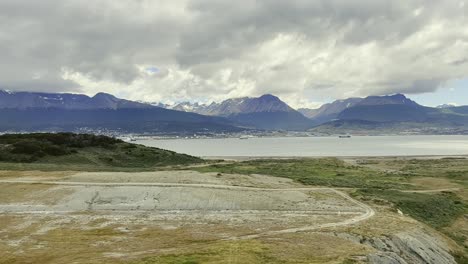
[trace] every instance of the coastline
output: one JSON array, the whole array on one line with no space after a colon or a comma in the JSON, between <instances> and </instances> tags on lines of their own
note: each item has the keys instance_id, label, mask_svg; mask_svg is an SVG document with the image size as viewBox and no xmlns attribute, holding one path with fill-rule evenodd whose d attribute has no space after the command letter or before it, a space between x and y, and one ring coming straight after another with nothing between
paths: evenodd
<instances>
[{"instance_id":1,"label":"coastline","mask_svg":"<svg viewBox=\"0 0 468 264\"><path fill-rule=\"evenodd\" d=\"M336 158L346 160L369 159L387 159L391 158L402 159L442 159L446 158L457 159L468 159L468 154L463 155L391 155L355 156L201 156L201 158L208 160L221 160L244 161L252 160L269 159L275 160L290 159L306 159L329 158Z\"/></svg>"}]
</instances>

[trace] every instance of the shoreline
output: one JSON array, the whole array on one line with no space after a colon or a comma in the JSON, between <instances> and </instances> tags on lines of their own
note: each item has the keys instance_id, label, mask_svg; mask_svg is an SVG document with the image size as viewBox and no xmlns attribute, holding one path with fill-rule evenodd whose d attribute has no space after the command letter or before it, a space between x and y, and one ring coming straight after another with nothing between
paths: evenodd
<instances>
[{"instance_id":1,"label":"shoreline","mask_svg":"<svg viewBox=\"0 0 468 264\"><path fill-rule=\"evenodd\" d=\"M270 159L274 160L291 159L310 159L327 158L350 159L386 159L390 158L405 159L442 159L446 158L459 159L468 159L468 154L464 154L462 155L392 155L356 156L200 156L200 158L208 160L222 160L245 161L249 160Z\"/></svg>"}]
</instances>

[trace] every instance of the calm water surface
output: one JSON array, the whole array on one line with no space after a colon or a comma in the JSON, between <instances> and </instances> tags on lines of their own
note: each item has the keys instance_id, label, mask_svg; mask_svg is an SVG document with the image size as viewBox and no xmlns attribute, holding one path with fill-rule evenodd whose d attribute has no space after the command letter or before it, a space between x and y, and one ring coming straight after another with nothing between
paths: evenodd
<instances>
[{"instance_id":1,"label":"calm water surface","mask_svg":"<svg viewBox=\"0 0 468 264\"><path fill-rule=\"evenodd\" d=\"M166 149L197 156L214 157L253 156L268 156L272 157L291 156L298 156L302 157L313 156L392 156L415 155L468 155L468 136L357 136L352 138L324 137L294 137L260 138L250 138L246 140L241 140L237 138L221 139L181 139L159 140L138 140L137 143L150 146Z\"/></svg>"}]
</instances>

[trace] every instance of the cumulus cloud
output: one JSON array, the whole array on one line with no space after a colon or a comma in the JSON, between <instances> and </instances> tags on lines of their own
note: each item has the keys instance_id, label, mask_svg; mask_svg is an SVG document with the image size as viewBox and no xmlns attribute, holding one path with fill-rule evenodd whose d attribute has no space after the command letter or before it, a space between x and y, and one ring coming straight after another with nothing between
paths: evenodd
<instances>
[{"instance_id":1,"label":"cumulus cloud","mask_svg":"<svg viewBox=\"0 0 468 264\"><path fill-rule=\"evenodd\" d=\"M461 0L434 1L416 0L389 1L385 0L269 0L247 1L193 0L137 0L110 1L56 0L29 1L23 0L2 0L0 4L0 88L16 90L95 93L103 90L125 98L152 101L200 100L204 102L242 96L255 96L265 93L277 94L296 107L312 105L317 101L336 98L397 93L418 94L446 88L447 81L468 77L468 28L467 5Z\"/></svg>"}]
</instances>

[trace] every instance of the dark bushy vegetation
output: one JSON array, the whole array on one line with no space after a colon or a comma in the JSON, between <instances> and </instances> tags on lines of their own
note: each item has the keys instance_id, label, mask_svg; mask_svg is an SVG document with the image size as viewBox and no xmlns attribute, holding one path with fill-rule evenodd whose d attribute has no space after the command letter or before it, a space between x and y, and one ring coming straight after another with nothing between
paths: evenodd
<instances>
[{"instance_id":1,"label":"dark bushy vegetation","mask_svg":"<svg viewBox=\"0 0 468 264\"><path fill-rule=\"evenodd\" d=\"M361 195L364 197L382 199L389 201L394 204L395 207L399 209L404 213L422 222L425 222L433 227L438 228L449 226L454 220L466 213L468 208L458 196L450 192L444 192L436 194L404 192L394 190L361 189L356 192L356 195Z\"/></svg>"},{"instance_id":2,"label":"dark bushy vegetation","mask_svg":"<svg viewBox=\"0 0 468 264\"><path fill-rule=\"evenodd\" d=\"M0 161L21 162L34 162L45 156L61 156L76 153L78 149L89 147L101 147L109 149L115 147L115 144L124 142L123 141L110 137L85 134L61 133L36 133L32 134L8 134L0 136Z\"/></svg>"},{"instance_id":3,"label":"dark bushy vegetation","mask_svg":"<svg viewBox=\"0 0 468 264\"><path fill-rule=\"evenodd\" d=\"M177 153L170 151L133 144L127 143L111 137L86 134L60 133L35 133L33 134L9 134L0 136L0 161L3 167L17 167L11 164L22 164L21 167L30 168L40 165L45 165L45 167L39 166L40 169L51 169L55 168L60 170L64 168L78 170L119 170L123 168L144 169L150 169L156 167L178 165L183 165L203 162L203 160L192 156ZM24 166L30 164L35 166Z\"/></svg>"}]
</instances>

